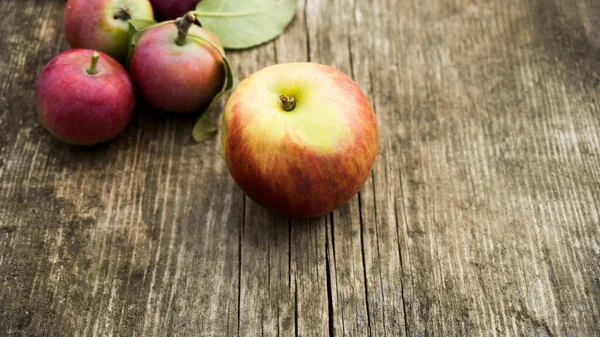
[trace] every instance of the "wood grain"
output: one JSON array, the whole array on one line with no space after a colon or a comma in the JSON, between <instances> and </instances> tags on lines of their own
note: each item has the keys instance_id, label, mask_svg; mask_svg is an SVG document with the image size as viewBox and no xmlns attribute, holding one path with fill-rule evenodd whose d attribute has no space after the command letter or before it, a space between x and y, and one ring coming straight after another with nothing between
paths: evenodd
<instances>
[{"instance_id":1,"label":"wood grain","mask_svg":"<svg viewBox=\"0 0 600 337\"><path fill-rule=\"evenodd\" d=\"M443 0L408 1L301 0L296 18L279 39L256 48L228 53L238 82L258 69L275 63L309 61L332 65L354 78L373 104L380 127L380 151L372 173L359 195L331 215L309 220L288 219L264 209L245 197L227 173L218 140L197 144L190 139L192 119L167 116L141 102L127 131L109 144L87 148L69 147L53 139L38 122L33 97L38 74L50 59L68 47L62 33L62 0L9 0L0 2L0 176L0 336L480 336L600 336L600 108L600 7L596 0ZM223 102L210 113L217 121Z\"/></svg>"}]
</instances>

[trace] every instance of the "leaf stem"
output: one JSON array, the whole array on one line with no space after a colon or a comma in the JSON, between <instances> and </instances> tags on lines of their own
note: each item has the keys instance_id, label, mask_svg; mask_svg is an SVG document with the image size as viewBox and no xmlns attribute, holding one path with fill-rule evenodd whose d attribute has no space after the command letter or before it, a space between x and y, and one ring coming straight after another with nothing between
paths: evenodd
<instances>
[{"instance_id":1,"label":"leaf stem","mask_svg":"<svg viewBox=\"0 0 600 337\"><path fill-rule=\"evenodd\" d=\"M97 74L97 66L100 56L101 55L97 52L94 52L92 55L91 65L89 69L87 71L88 74L93 75Z\"/></svg>"},{"instance_id":2,"label":"leaf stem","mask_svg":"<svg viewBox=\"0 0 600 337\"><path fill-rule=\"evenodd\" d=\"M175 23L176 23L178 30L178 36L175 42L177 45L181 46L185 45L187 36L190 28L196 20L196 16L191 12L181 18L177 19Z\"/></svg>"}]
</instances>

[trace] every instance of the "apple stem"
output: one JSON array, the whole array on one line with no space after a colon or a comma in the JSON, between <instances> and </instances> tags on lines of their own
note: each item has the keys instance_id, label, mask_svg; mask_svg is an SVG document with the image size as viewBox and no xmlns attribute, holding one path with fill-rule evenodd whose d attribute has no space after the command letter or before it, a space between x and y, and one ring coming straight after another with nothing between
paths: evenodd
<instances>
[{"instance_id":1,"label":"apple stem","mask_svg":"<svg viewBox=\"0 0 600 337\"><path fill-rule=\"evenodd\" d=\"M190 28L196 20L196 18L194 14L190 12L184 16L176 20L176 24L178 29L178 36L175 42L177 45L181 46L185 45L187 36Z\"/></svg>"},{"instance_id":2,"label":"apple stem","mask_svg":"<svg viewBox=\"0 0 600 337\"><path fill-rule=\"evenodd\" d=\"M101 55L97 52L94 52L92 55L91 65L89 69L87 71L88 74L93 75L97 74L97 66L100 56Z\"/></svg>"},{"instance_id":3,"label":"apple stem","mask_svg":"<svg viewBox=\"0 0 600 337\"><path fill-rule=\"evenodd\" d=\"M282 95L279 97L282 103L283 110L288 111L288 112L294 110L296 106L296 103L294 97L284 96L286 95Z\"/></svg>"}]
</instances>

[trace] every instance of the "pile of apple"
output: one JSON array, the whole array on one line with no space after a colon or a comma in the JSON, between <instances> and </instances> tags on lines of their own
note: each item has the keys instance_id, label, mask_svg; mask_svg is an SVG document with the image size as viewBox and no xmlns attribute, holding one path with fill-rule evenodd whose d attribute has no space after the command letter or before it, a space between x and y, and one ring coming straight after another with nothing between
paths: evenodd
<instances>
[{"instance_id":1,"label":"pile of apple","mask_svg":"<svg viewBox=\"0 0 600 337\"><path fill-rule=\"evenodd\" d=\"M40 76L36 90L36 102L41 121L54 136L67 143L77 145L92 145L108 141L122 132L130 120L135 103L135 90L155 108L174 113L191 113L206 107L222 88L225 76L221 45L212 33L194 24L196 18L191 14L186 14L194 8L199 0L82 0L69 0L65 7L63 21L65 35L72 49L57 56L45 67ZM175 23L157 26L147 31L137 43L128 65L129 73L124 66L130 45L128 20L154 21L154 10L160 19L171 19L181 16ZM198 36L205 40L188 38L188 33Z\"/></svg>"},{"instance_id":2,"label":"pile of apple","mask_svg":"<svg viewBox=\"0 0 600 337\"><path fill-rule=\"evenodd\" d=\"M189 12L198 0L68 0L64 15L64 30L72 50L60 54L47 65L40 76L36 93L37 105L42 123L59 139L70 144L87 145L104 142L116 136L126 127L135 104L135 91L155 107L172 113L188 113L204 109L222 89L226 74L221 44L213 34L194 24L196 18ZM274 65L258 71L241 82L230 97L225 108L221 132L223 154L230 174L246 195L263 206L292 217L313 217L328 213L350 200L359 190L369 175L378 151L378 129L374 111L360 88L346 75L328 66L306 62ZM159 19L170 19L181 16L175 23L154 26L144 33L131 53L128 32L128 20L153 20L153 6ZM131 55L127 71L120 63L125 61Z\"/></svg>"}]
</instances>

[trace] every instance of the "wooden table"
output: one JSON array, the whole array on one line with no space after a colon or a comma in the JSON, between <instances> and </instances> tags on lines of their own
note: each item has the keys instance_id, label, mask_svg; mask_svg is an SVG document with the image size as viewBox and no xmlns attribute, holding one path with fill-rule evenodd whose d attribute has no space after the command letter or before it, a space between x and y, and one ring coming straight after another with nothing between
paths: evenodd
<instances>
[{"instance_id":1,"label":"wooden table","mask_svg":"<svg viewBox=\"0 0 600 337\"><path fill-rule=\"evenodd\" d=\"M217 139L198 144L191 140L192 119L163 115L142 104L124 135L105 145L88 148L69 147L53 139L38 122L33 93L39 72L50 59L68 47L61 29L63 0L1 0L0 9L0 336L326 336L600 336L600 3L596 0L369 0L300 0L297 18L279 39L254 49L229 53L237 81L263 67L277 63L306 60L332 65L353 77L373 103L379 123L381 147L372 175L356 198L330 215L311 220L294 220L266 211L244 196L227 172ZM223 105L211 112L216 119Z\"/></svg>"}]
</instances>

